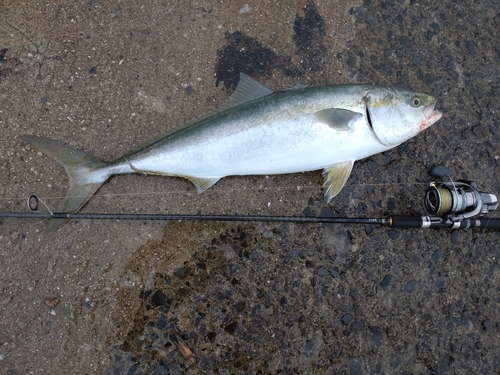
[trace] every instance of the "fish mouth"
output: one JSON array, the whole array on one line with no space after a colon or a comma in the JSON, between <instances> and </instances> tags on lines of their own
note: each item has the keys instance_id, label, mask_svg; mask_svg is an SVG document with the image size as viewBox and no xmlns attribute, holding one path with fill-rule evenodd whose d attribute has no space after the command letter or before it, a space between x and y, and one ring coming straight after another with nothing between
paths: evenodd
<instances>
[{"instance_id":1,"label":"fish mouth","mask_svg":"<svg viewBox=\"0 0 500 375\"><path fill-rule=\"evenodd\" d=\"M421 125L419 130L422 131L426 129L436 122L441 118L443 113L439 110L433 109L430 115L425 117L427 118L426 119L422 121Z\"/></svg>"}]
</instances>

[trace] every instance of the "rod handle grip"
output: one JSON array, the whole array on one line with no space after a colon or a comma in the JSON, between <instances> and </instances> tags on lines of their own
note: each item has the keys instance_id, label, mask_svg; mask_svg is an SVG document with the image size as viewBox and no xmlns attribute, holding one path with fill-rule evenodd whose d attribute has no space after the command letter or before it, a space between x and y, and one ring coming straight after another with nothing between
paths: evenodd
<instances>
[{"instance_id":1,"label":"rod handle grip","mask_svg":"<svg viewBox=\"0 0 500 375\"><path fill-rule=\"evenodd\" d=\"M397 228L422 228L423 226L423 220L421 216L394 215L390 215L390 227Z\"/></svg>"}]
</instances>

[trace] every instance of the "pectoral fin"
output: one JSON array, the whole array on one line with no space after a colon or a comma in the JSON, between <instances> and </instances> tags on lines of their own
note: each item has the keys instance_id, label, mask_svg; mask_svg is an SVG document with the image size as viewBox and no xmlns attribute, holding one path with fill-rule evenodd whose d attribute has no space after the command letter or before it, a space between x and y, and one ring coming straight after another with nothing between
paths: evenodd
<instances>
[{"instance_id":1,"label":"pectoral fin","mask_svg":"<svg viewBox=\"0 0 500 375\"><path fill-rule=\"evenodd\" d=\"M324 168L323 174L324 180L325 198L328 203L339 193L344 186L352 170L353 165L355 161L347 161L349 162L336 163Z\"/></svg>"},{"instance_id":2,"label":"pectoral fin","mask_svg":"<svg viewBox=\"0 0 500 375\"><path fill-rule=\"evenodd\" d=\"M339 131L350 131L353 127L355 122L362 118L362 114L348 110L335 108L331 108L315 112L314 115L317 119L326 124L332 128Z\"/></svg>"},{"instance_id":3,"label":"pectoral fin","mask_svg":"<svg viewBox=\"0 0 500 375\"><path fill-rule=\"evenodd\" d=\"M188 179L196 186L198 193L199 194L203 193L206 190L215 184L221 177L204 177L186 176L182 176Z\"/></svg>"}]
</instances>

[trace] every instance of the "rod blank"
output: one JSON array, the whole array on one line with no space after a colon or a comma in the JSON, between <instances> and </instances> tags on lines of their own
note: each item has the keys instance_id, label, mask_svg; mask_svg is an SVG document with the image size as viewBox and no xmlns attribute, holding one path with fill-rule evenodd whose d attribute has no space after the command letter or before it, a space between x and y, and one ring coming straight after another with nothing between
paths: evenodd
<instances>
[{"instance_id":1,"label":"rod blank","mask_svg":"<svg viewBox=\"0 0 500 375\"><path fill-rule=\"evenodd\" d=\"M62 219L81 219L104 220L147 220L170 221L178 220L201 221L221 221L276 222L331 223L362 224L376 224L381 225L390 223L388 219L368 218L353 218L331 217L306 217L284 216L262 216L240 215L214 215L164 214L127 214L105 213L62 213L56 212L52 213L26 212L0 212L0 217L13 218Z\"/></svg>"},{"instance_id":2,"label":"rod blank","mask_svg":"<svg viewBox=\"0 0 500 375\"><path fill-rule=\"evenodd\" d=\"M475 219L468 219L453 223L445 220L441 217L419 216L392 215L387 218L359 218L337 217L306 217L284 216L262 216L240 215L209 215L169 214L128 214L106 213L63 213L57 212L51 213L29 212L0 212L0 218L4 218L65 219L117 220L147 220L170 221L178 220L199 221L222 221L245 222L284 222L307 223L355 224L386 225L395 228L443 228L464 229L469 228L500 229L500 219L484 217Z\"/></svg>"}]
</instances>

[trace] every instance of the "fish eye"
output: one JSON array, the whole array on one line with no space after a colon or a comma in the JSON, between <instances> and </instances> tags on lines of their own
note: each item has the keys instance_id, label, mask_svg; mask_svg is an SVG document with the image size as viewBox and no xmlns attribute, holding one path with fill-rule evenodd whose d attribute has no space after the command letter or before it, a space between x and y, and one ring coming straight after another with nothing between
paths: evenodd
<instances>
[{"instance_id":1,"label":"fish eye","mask_svg":"<svg viewBox=\"0 0 500 375\"><path fill-rule=\"evenodd\" d=\"M417 96L413 96L411 99L411 105L415 107L419 107L421 103L421 99Z\"/></svg>"}]
</instances>

